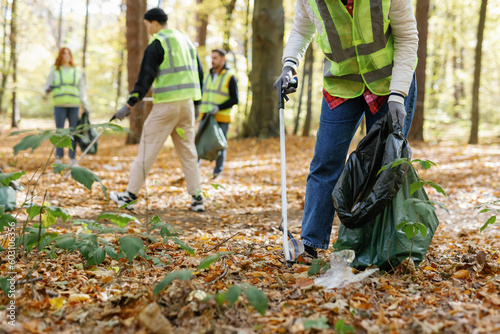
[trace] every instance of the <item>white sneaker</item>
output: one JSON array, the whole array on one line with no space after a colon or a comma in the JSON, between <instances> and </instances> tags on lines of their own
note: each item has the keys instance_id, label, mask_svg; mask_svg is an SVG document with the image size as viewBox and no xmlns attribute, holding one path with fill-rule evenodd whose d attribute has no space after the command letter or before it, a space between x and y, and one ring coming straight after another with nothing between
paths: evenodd
<instances>
[{"instance_id":1,"label":"white sneaker","mask_svg":"<svg viewBox=\"0 0 500 334\"><path fill-rule=\"evenodd\" d=\"M61 164L62 162L60 158L56 158L55 163L56 164Z\"/></svg>"},{"instance_id":2,"label":"white sneaker","mask_svg":"<svg viewBox=\"0 0 500 334\"><path fill-rule=\"evenodd\" d=\"M71 159L70 162L70 166L77 166L76 159Z\"/></svg>"},{"instance_id":3,"label":"white sneaker","mask_svg":"<svg viewBox=\"0 0 500 334\"><path fill-rule=\"evenodd\" d=\"M203 199L201 195L195 196L193 195L192 197L191 210L197 212L202 212L205 210L203 202Z\"/></svg>"},{"instance_id":4,"label":"white sneaker","mask_svg":"<svg viewBox=\"0 0 500 334\"><path fill-rule=\"evenodd\" d=\"M128 204L137 199L137 196L126 191L118 193L113 191L112 190L109 194L109 198L116 203L120 207L121 207L127 204L126 209L131 210L135 209L134 208L134 204Z\"/></svg>"}]
</instances>

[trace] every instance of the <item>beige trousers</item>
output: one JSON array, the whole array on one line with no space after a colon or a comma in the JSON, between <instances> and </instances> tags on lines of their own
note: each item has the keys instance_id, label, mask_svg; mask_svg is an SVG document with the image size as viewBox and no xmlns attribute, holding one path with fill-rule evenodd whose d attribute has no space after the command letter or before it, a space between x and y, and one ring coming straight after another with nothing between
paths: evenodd
<instances>
[{"instance_id":1,"label":"beige trousers","mask_svg":"<svg viewBox=\"0 0 500 334\"><path fill-rule=\"evenodd\" d=\"M194 142L195 135L194 124L194 105L192 99L172 102L155 104L152 109L143 126L138 155L131 165L130 175L127 190L137 196L149 172L169 135L171 135L175 148L183 170L187 188L189 194L195 195L200 188L200 176L198 166L198 160L196 148ZM184 138L181 137L176 129L182 129Z\"/></svg>"}]
</instances>

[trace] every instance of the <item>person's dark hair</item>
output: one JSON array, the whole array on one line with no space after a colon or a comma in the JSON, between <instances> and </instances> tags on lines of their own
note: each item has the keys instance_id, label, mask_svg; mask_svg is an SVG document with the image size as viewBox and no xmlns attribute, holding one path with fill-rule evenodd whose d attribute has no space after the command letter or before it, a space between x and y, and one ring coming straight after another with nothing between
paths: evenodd
<instances>
[{"instance_id":1,"label":"person's dark hair","mask_svg":"<svg viewBox=\"0 0 500 334\"><path fill-rule=\"evenodd\" d=\"M220 54L220 56L225 57L227 53L225 50L221 49L217 48L219 49L213 49L212 52L216 52Z\"/></svg>"},{"instance_id":2,"label":"person's dark hair","mask_svg":"<svg viewBox=\"0 0 500 334\"><path fill-rule=\"evenodd\" d=\"M153 8L149 10L144 14L144 19L151 22L153 21L157 21L160 25L164 25L167 22L168 18L167 14L160 8Z\"/></svg>"}]
</instances>

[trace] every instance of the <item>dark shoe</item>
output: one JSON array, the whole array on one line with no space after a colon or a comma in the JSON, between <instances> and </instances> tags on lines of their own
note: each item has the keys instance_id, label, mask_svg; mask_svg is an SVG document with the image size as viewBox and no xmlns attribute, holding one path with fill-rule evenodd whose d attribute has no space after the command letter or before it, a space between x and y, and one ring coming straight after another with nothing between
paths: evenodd
<instances>
[{"instance_id":1,"label":"dark shoe","mask_svg":"<svg viewBox=\"0 0 500 334\"><path fill-rule=\"evenodd\" d=\"M119 193L112 191L109 194L109 198L116 203L120 207L127 205L126 209L132 210L134 209L133 204L129 205L131 202L136 200L137 196L127 191L121 192Z\"/></svg>"},{"instance_id":2,"label":"dark shoe","mask_svg":"<svg viewBox=\"0 0 500 334\"><path fill-rule=\"evenodd\" d=\"M213 173L212 179L214 180L218 178L220 175L220 173Z\"/></svg>"},{"instance_id":3,"label":"dark shoe","mask_svg":"<svg viewBox=\"0 0 500 334\"><path fill-rule=\"evenodd\" d=\"M305 245L304 246L304 252L306 253L313 258L316 259L318 258L317 250L315 248Z\"/></svg>"},{"instance_id":4,"label":"dark shoe","mask_svg":"<svg viewBox=\"0 0 500 334\"><path fill-rule=\"evenodd\" d=\"M302 264L311 265L314 260L318 258L318 255L316 249L312 247L305 245L304 246L304 252L298 257L297 262Z\"/></svg>"},{"instance_id":5,"label":"dark shoe","mask_svg":"<svg viewBox=\"0 0 500 334\"><path fill-rule=\"evenodd\" d=\"M197 212L203 212L205 208L204 209L203 199L201 195L195 196L193 194L192 199L191 210Z\"/></svg>"}]
</instances>

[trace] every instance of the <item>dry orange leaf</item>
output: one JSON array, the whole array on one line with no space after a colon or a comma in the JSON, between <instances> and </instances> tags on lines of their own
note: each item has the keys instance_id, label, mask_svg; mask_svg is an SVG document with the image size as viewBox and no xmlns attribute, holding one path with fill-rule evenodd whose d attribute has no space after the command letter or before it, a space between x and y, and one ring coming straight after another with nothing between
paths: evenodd
<instances>
[{"instance_id":1,"label":"dry orange leaf","mask_svg":"<svg viewBox=\"0 0 500 334\"><path fill-rule=\"evenodd\" d=\"M295 282L296 286L300 288L301 289L306 289L311 288L314 284L314 280L310 278L297 278Z\"/></svg>"},{"instance_id":2,"label":"dry orange leaf","mask_svg":"<svg viewBox=\"0 0 500 334\"><path fill-rule=\"evenodd\" d=\"M455 278L461 279L464 278L469 277L470 273L468 270L460 270L458 271L457 271L450 277Z\"/></svg>"}]
</instances>

